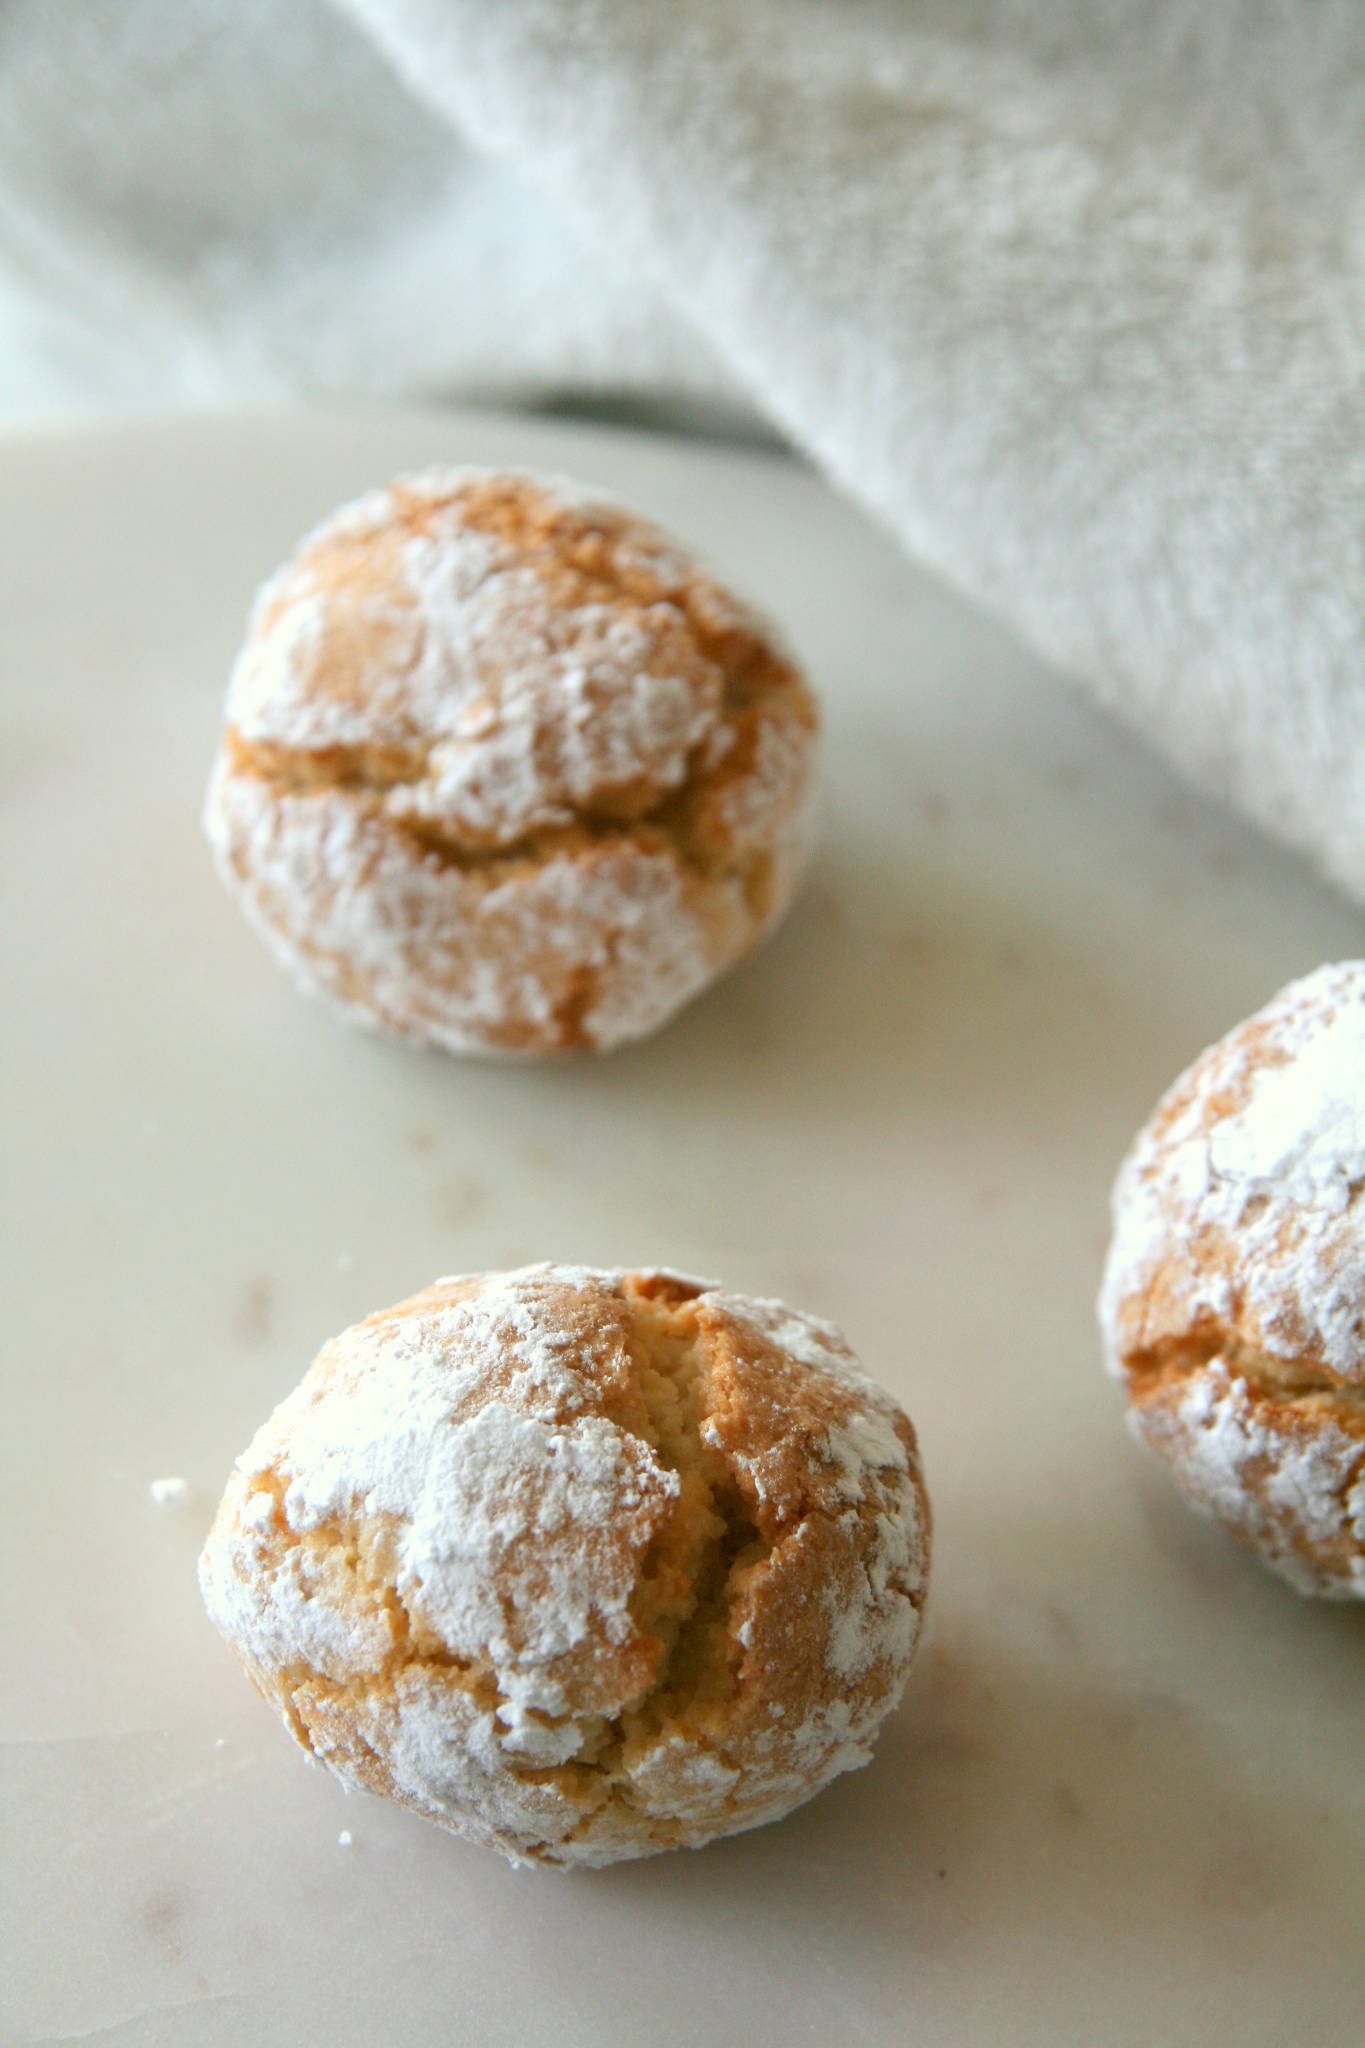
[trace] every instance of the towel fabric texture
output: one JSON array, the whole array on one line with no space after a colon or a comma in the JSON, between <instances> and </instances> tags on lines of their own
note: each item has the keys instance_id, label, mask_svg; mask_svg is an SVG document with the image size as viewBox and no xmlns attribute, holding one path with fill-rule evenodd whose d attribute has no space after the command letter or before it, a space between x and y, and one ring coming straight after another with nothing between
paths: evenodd
<instances>
[{"instance_id":1,"label":"towel fabric texture","mask_svg":"<svg viewBox=\"0 0 1365 2048\"><path fill-rule=\"evenodd\" d=\"M211 401L360 394L536 399L580 389L656 395L773 422L896 532L914 555L1010 622L1178 763L1365 898L1365 13L1351 0L590 0L95 0L78 10L11 0L0 16L0 407L12 414L94 402Z\"/></svg>"}]
</instances>

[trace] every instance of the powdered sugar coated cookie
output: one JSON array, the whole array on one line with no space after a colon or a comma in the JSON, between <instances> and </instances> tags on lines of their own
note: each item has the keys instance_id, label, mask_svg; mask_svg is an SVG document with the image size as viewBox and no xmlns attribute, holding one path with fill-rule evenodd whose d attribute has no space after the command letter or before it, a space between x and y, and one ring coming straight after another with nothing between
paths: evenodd
<instances>
[{"instance_id":1,"label":"powdered sugar coated cookie","mask_svg":"<svg viewBox=\"0 0 1365 2048\"><path fill-rule=\"evenodd\" d=\"M1365 1136L1365 962L1345 962L1299 980L1201 1057L1165 1096L1125 1162L1114 1192L1114 1232L1100 1304L1110 1368L1128 1389L1132 1427L1168 1462L1188 1499L1226 1523L1299 1590L1340 1598L1365 1596Z\"/></svg>"},{"instance_id":2,"label":"powdered sugar coated cookie","mask_svg":"<svg viewBox=\"0 0 1365 2048\"><path fill-rule=\"evenodd\" d=\"M905 1685L927 1586L930 1528L913 1429L895 1403L859 1369L836 1330L811 1318L670 1275L545 1266L441 1282L329 1343L237 1464L200 1564L207 1609L301 1744L335 1771L517 1861L596 1865L705 1841L776 1819L870 1755L871 1738Z\"/></svg>"},{"instance_id":3,"label":"powdered sugar coated cookie","mask_svg":"<svg viewBox=\"0 0 1365 2048\"><path fill-rule=\"evenodd\" d=\"M788 907L811 847L816 711L808 689L770 628L645 520L557 479L437 468L368 494L324 523L262 591L229 689L226 732L207 796L206 825L220 872L272 952L301 985L361 1018L460 1052L517 1054L608 1048L652 1031L763 936Z\"/></svg>"}]
</instances>

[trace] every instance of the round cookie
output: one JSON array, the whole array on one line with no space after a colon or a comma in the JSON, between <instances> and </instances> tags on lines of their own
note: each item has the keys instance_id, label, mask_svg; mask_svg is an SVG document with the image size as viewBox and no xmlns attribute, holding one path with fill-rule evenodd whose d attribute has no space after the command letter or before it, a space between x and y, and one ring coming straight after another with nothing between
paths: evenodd
<instances>
[{"instance_id":1,"label":"round cookie","mask_svg":"<svg viewBox=\"0 0 1365 2048\"><path fill-rule=\"evenodd\" d=\"M301 1744L345 1781L383 1794L515 1861L594 1866L707 1841L779 1818L842 1772L867 1762L875 1729L900 1697L917 1640L929 1564L929 1515L912 1427L895 1402L858 1368L837 1330L772 1302L750 1300L671 1275L542 1266L442 1281L332 1340L237 1463L199 1564L207 1611Z\"/></svg>"},{"instance_id":2,"label":"round cookie","mask_svg":"<svg viewBox=\"0 0 1365 2048\"><path fill-rule=\"evenodd\" d=\"M1291 985L1194 1063L1169 1091L1136 1141L1114 1190L1114 1232L1099 1305L1110 1369L1127 1388L1133 1431L1166 1461L1189 1502L1224 1522L1299 1591L1336 1598L1365 1597L1365 1202L1365 961L1328 966Z\"/></svg>"},{"instance_id":3,"label":"round cookie","mask_svg":"<svg viewBox=\"0 0 1365 2048\"><path fill-rule=\"evenodd\" d=\"M361 1019L463 1054L546 1054L581 1047L602 1051L651 1032L766 934L789 906L813 841L814 699L771 629L654 526L563 481L446 467L405 478L342 509L317 529L259 595L228 693L225 730L204 817L219 871L270 950L300 985Z\"/></svg>"}]
</instances>

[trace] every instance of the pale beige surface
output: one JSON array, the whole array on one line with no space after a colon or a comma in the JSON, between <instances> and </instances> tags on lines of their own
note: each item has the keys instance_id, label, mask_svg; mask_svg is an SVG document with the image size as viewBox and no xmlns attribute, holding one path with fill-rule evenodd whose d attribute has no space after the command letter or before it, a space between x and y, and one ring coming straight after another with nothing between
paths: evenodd
<instances>
[{"instance_id":1,"label":"pale beige surface","mask_svg":"<svg viewBox=\"0 0 1365 2048\"><path fill-rule=\"evenodd\" d=\"M1117 1158L1160 1091L1198 1049L1318 960L1361 953L1361 923L1290 861L1204 806L805 476L769 462L523 423L372 417L344 421L183 427L0 447L3 778L6 1476L0 1713L6 1841L0 2003L8 2040L89 2036L128 2044L479 2039L493 2044L976 2043L1357 2046L1363 1996L1365 1617L1300 1601L1185 1509L1124 1436L1092 1315ZM540 1258L666 1262L830 1315L918 1424L938 1528L928 1641L874 1763L780 1826L703 1851L568 1879L520 1873L302 1768L201 1614L193 1562L232 1457L330 1331L444 1271ZM787 623L827 708L829 835L808 896L770 947L652 1042L604 1061L532 1071L464 1067L343 1028L297 997L272 969L213 879L197 820L226 675L252 588L311 518L369 481L432 458L548 466L598 478L690 538ZM188 1506L154 1506L151 1480L186 1476Z\"/></svg>"}]
</instances>

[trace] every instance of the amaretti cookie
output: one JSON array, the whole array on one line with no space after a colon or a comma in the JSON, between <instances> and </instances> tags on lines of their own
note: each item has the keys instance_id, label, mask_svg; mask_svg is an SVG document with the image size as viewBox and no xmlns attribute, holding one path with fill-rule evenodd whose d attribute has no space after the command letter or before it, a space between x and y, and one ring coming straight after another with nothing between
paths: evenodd
<instances>
[{"instance_id":1,"label":"amaretti cookie","mask_svg":"<svg viewBox=\"0 0 1365 2048\"><path fill-rule=\"evenodd\" d=\"M838 1331L805 1315L667 1274L544 1266L440 1282L331 1341L238 1461L199 1563L207 1610L299 1742L347 1783L381 1793L517 1862L592 1866L705 1842L776 1819L867 1758L876 1728L900 1697L915 1647L928 1580L930 1523L913 1428L894 1401L858 1367Z\"/></svg>"},{"instance_id":2,"label":"amaretti cookie","mask_svg":"<svg viewBox=\"0 0 1365 2048\"><path fill-rule=\"evenodd\" d=\"M228 693L225 733L207 797L206 826L222 876L277 959L303 987L362 1019L463 1054L545 1054L581 1047L602 1051L651 1032L765 935L789 906L811 845L817 716L812 694L773 630L653 525L573 485L527 475L444 468L407 477L342 509L313 533L260 593Z\"/></svg>"},{"instance_id":3,"label":"amaretti cookie","mask_svg":"<svg viewBox=\"0 0 1365 2048\"><path fill-rule=\"evenodd\" d=\"M1114 1234L1099 1304L1111 1370L1128 1390L1131 1426L1169 1465L1187 1500L1225 1523L1298 1590L1336 1598L1365 1597L1365 1011L1365 961L1325 967L1293 985L1201 1057L1164 1097L1123 1166L1114 1192Z\"/></svg>"}]
</instances>

